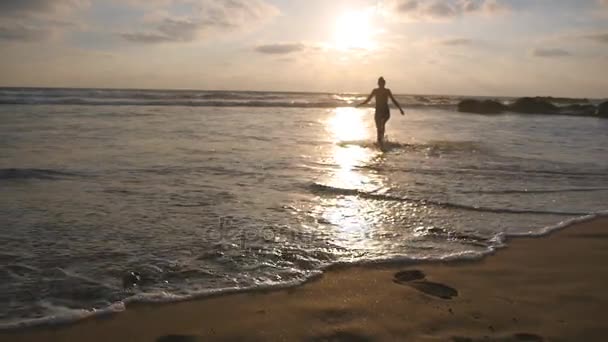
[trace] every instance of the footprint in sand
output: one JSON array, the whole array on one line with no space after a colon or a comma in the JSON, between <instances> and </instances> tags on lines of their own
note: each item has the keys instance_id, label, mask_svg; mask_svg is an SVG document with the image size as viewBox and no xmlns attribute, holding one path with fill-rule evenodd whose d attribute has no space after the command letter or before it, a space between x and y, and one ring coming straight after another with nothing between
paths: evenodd
<instances>
[{"instance_id":1,"label":"footprint in sand","mask_svg":"<svg viewBox=\"0 0 608 342\"><path fill-rule=\"evenodd\" d=\"M425 274L419 270L406 270L395 273L393 281L394 282L401 285L407 285L416 289L417 290L429 295L444 299L449 299L458 296L458 291L452 287L439 283L432 282L424 280Z\"/></svg>"},{"instance_id":2,"label":"footprint in sand","mask_svg":"<svg viewBox=\"0 0 608 342\"><path fill-rule=\"evenodd\" d=\"M436 283L427 281L418 281L408 284L418 290L426 294L434 296L439 298L446 299L450 299L454 297L458 296L458 291L455 289L446 285L440 283Z\"/></svg>"},{"instance_id":3,"label":"footprint in sand","mask_svg":"<svg viewBox=\"0 0 608 342\"><path fill-rule=\"evenodd\" d=\"M487 336L482 337L478 338L466 337L452 337L452 342L482 342L486 341L507 342L544 342L544 337L534 334L526 333L518 333L508 336L495 336L491 338Z\"/></svg>"},{"instance_id":4,"label":"footprint in sand","mask_svg":"<svg viewBox=\"0 0 608 342\"><path fill-rule=\"evenodd\" d=\"M168 335L162 336L156 339L156 342L199 342L203 340L197 336L193 335L184 335L170 334L172 335Z\"/></svg>"},{"instance_id":5,"label":"footprint in sand","mask_svg":"<svg viewBox=\"0 0 608 342\"><path fill-rule=\"evenodd\" d=\"M540 342L544 341L544 337L535 334L525 333L518 333L512 336L517 341L536 342Z\"/></svg>"},{"instance_id":6,"label":"footprint in sand","mask_svg":"<svg viewBox=\"0 0 608 342\"><path fill-rule=\"evenodd\" d=\"M395 273L393 281L398 284L404 285L409 282L417 280L421 280L425 278L425 274L422 271L418 270L404 270L406 271L402 271Z\"/></svg>"},{"instance_id":7,"label":"footprint in sand","mask_svg":"<svg viewBox=\"0 0 608 342\"><path fill-rule=\"evenodd\" d=\"M308 341L313 342L371 342L372 338L359 334L351 332L345 331L337 331L327 335L315 336L308 339Z\"/></svg>"}]
</instances>

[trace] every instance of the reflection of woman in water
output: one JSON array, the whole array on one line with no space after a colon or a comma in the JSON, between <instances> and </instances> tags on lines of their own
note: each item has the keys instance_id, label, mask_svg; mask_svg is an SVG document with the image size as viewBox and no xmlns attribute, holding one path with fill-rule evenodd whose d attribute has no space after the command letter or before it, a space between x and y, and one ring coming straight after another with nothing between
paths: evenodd
<instances>
[{"instance_id":1,"label":"reflection of woman in water","mask_svg":"<svg viewBox=\"0 0 608 342\"><path fill-rule=\"evenodd\" d=\"M374 89L366 100L357 106L358 107L367 104L375 95L375 122L377 130L377 143L382 149L384 142L385 124L390 118L390 110L388 102L389 97L400 111L402 115L404 115L404 111L394 97L390 89L386 88L385 87L386 82L382 76L378 80L378 88Z\"/></svg>"}]
</instances>

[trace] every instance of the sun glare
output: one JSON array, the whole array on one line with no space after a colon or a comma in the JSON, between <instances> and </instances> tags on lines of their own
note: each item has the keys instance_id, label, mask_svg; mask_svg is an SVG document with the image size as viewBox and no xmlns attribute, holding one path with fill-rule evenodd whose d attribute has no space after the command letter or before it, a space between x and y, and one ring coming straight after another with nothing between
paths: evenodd
<instances>
[{"instance_id":1,"label":"sun glare","mask_svg":"<svg viewBox=\"0 0 608 342\"><path fill-rule=\"evenodd\" d=\"M371 15L370 11L361 11L359 12L348 12L338 17L335 27L334 39L336 48L343 50L352 49L372 49L372 38Z\"/></svg>"},{"instance_id":2,"label":"sun glare","mask_svg":"<svg viewBox=\"0 0 608 342\"><path fill-rule=\"evenodd\" d=\"M363 122L364 112L355 108L347 107L341 107L334 110L334 115L329 119L330 130L336 141L340 142L349 141L362 140L367 139L369 134Z\"/></svg>"}]
</instances>

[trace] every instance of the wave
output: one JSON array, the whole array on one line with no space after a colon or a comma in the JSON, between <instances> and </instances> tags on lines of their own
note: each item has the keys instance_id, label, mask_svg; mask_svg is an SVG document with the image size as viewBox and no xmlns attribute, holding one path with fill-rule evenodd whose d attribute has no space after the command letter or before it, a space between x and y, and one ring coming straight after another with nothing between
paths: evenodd
<instances>
[{"instance_id":1,"label":"wave","mask_svg":"<svg viewBox=\"0 0 608 342\"><path fill-rule=\"evenodd\" d=\"M557 193L580 192L587 192L608 191L608 187L601 187L599 188L575 188L553 189L516 189L494 190L477 190L463 191L459 191L459 193L464 194L494 194L498 195L505 194L542 194Z\"/></svg>"},{"instance_id":2,"label":"wave","mask_svg":"<svg viewBox=\"0 0 608 342\"><path fill-rule=\"evenodd\" d=\"M323 108L354 107L354 104L347 104L339 102L330 101L322 102L304 102L256 101L220 101L170 100L166 101L160 100L114 100L110 101L106 100L83 99L79 98L67 99L41 99L0 99L0 105L76 105L99 106L173 106L196 107L237 107L284 108ZM410 108L417 107L433 107L439 109L451 109L454 105L411 105L403 105Z\"/></svg>"},{"instance_id":3,"label":"wave","mask_svg":"<svg viewBox=\"0 0 608 342\"><path fill-rule=\"evenodd\" d=\"M461 261L476 261L494 253L499 249L507 247L507 241L512 238L525 237L541 237L577 224L593 220L600 217L608 216L608 210L566 220L554 225L546 226L541 229L534 231L511 233L500 233L488 240L494 244L486 245L484 251L468 251L458 252L438 257L413 257L405 255L392 255L384 257L376 257L363 260L330 262L324 264L319 269L308 271L299 278L287 281L263 281L251 286L237 287L229 287L189 291L185 293L177 294L162 291L148 292L134 294L122 300L112 303L105 307L88 309L75 309L57 305L44 301L39 304L52 313L44 317L29 319L15 320L0 324L0 331L13 331L33 327L72 324L87 319L117 314L127 310L130 305L140 303L157 304L172 303L231 294L261 291L276 290L297 287L321 276L325 271L341 267L364 265L412 264Z\"/></svg>"},{"instance_id":4,"label":"wave","mask_svg":"<svg viewBox=\"0 0 608 342\"><path fill-rule=\"evenodd\" d=\"M55 89L33 88L0 88L0 105L79 105L102 106L179 106L202 107L279 107L302 108L324 108L351 107L362 100L367 95L359 94L301 93L264 92L240 91L202 91L180 90L131 90L109 89ZM412 107L424 107L453 108L460 101L461 97L406 95L398 95L397 97L403 106Z\"/></svg>"},{"instance_id":5,"label":"wave","mask_svg":"<svg viewBox=\"0 0 608 342\"><path fill-rule=\"evenodd\" d=\"M0 180L24 180L31 179L48 180L59 179L76 176L78 174L63 171L48 169L24 168L8 168L4 169L0 169Z\"/></svg>"},{"instance_id":6,"label":"wave","mask_svg":"<svg viewBox=\"0 0 608 342\"><path fill-rule=\"evenodd\" d=\"M152 99L161 100L198 99L221 99L244 100L252 99L267 100L277 100L284 99L288 96L301 95L311 95L308 93L292 93L270 92L240 91L199 91L177 90L145 90L103 89L35 88L0 88L0 98L27 98L31 99L58 98L86 98L109 99Z\"/></svg>"},{"instance_id":7,"label":"wave","mask_svg":"<svg viewBox=\"0 0 608 342\"><path fill-rule=\"evenodd\" d=\"M256 285L239 287L229 287L213 289L196 290L183 294L175 294L163 291L138 293L104 307L100 308L82 309L74 309L49 303L45 301L41 303L43 307L51 312L51 313L43 317L38 318L15 320L4 323L0 323L0 331L13 331L32 327L47 326L54 326L74 323L86 319L109 315L119 313L125 311L130 304L146 303L151 304L172 303L190 300L237 293L272 290L276 290L286 288L290 288L301 285L322 275L322 270L308 271L302 278L286 281L274 281L262 282Z\"/></svg>"},{"instance_id":8,"label":"wave","mask_svg":"<svg viewBox=\"0 0 608 342\"><path fill-rule=\"evenodd\" d=\"M449 254L437 258L427 257L413 257L405 255L392 255L352 261L327 262L318 269L308 271L300 278L288 281L268 281L245 287L231 287L191 291L185 294L176 294L165 292L152 292L135 294L120 301L112 303L105 307L90 309L74 309L56 305L46 302L40 304L52 314L39 318L14 320L0 324L0 331L13 331L33 327L72 324L82 320L116 314L127 310L130 304L143 303L170 303L245 292L276 290L296 287L322 276L325 271L341 267L364 265L416 264L425 263L441 263L457 261L479 261L501 249L507 247L508 240L512 238L531 237L542 237L571 226L608 216L608 211L603 211L565 220L553 225L546 226L536 231L509 233L500 233L488 240L493 244L487 245L484 251L466 251Z\"/></svg>"},{"instance_id":9,"label":"wave","mask_svg":"<svg viewBox=\"0 0 608 342\"><path fill-rule=\"evenodd\" d=\"M302 108L332 108L344 106L343 104L332 102L288 102L254 101L207 101L185 100L132 100L130 99L109 101L105 100L75 98L45 99L35 98L37 99L0 99L0 105L77 105L100 106L174 106L197 107L279 107Z\"/></svg>"},{"instance_id":10,"label":"wave","mask_svg":"<svg viewBox=\"0 0 608 342\"><path fill-rule=\"evenodd\" d=\"M562 171L542 169L524 169L520 167L513 167L506 165L499 167L466 167L462 166L458 168L450 168L396 167L381 165L360 165L355 167L364 170L368 170L386 172L400 172L433 175L444 175L448 176L455 175L489 175L495 177L501 175L519 175L523 174L531 176L536 176L548 178L584 178L589 177L608 178L608 171L599 170L595 171L563 170ZM588 188L597 191L601 191L605 188ZM471 190L471 193L479 193L479 191ZM585 191L586 188L581 188L581 191ZM513 190L524 192L526 190Z\"/></svg>"},{"instance_id":11,"label":"wave","mask_svg":"<svg viewBox=\"0 0 608 342\"><path fill-rule=\"evenodd\" d=\"M429 205L444 208L450 208L471 211L494 213L515 214L531 214L546 215L569 216L581 216L588 215L588 212L574 212L552 211L525 209L501 208L495 208L462 204L456 203L437 201L422 199L415 199L386 194L382 194L354 189L339 188L317 183L311 184L311 190L316 193L347 196L356 196L364 199L407 203L419 206Z\"/></svg>"},{"instance_id":12,"label":"wave","mask_svg":"<svg viewBox=\"0 0 608 342\"><path fill-rule=\"evenodd\" d=\"M54 305L47 302L43 302L40 304L52 313L46 316L35 318L15 320L0 324L0 331L8 331L27 328L36 326L54 326L74 323L85 319L104 316L120 312L125 311L126 307L123 302L114 303L106 307L97 309L74 309L66 307Z\"/></svg>"}]
</instances>

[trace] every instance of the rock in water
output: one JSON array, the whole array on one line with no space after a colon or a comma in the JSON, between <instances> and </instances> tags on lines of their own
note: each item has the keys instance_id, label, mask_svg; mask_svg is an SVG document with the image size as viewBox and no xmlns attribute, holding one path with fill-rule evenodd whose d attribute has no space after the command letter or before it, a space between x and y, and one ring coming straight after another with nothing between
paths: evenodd
<instances>
[{"instance_id":1,"label":"rock in water","mask_svg":"<svg viewBox=\"0 0 608 342\"><path fill-rule=\"evenodd\" d=\"M608 100L607 102L603 102L603 103L599 105L597 113L598 116L601 117L608 118Z\"/></svg>"},{"instance_id":2,"label":"rock in water","mask_svg":"<svg viewBox=\"0 0 608 342\"><path fill-rule=\"evenodd\" d=\"M481 101L472 99L465 99L458 104L458 111L463 112L481 114L498 114L504 112L508 108L498 101L490 100Z\"/></svg>"},{"instance_id":3,"label":"rock in water","mask_svg":"<svg viewBox=\"0 0 608 342\"><path fill-rule=\"evenodd\" d=\"M559 108L553 104L544 100L537 98L524 97L519 99L509 106L510 110L514 112L520 113L539 114L554 114L559 113Z\"/></svg>"},{"instance_id":4,"label":"rock in water","mask_svg":"<svg viewBox=\"0 0 608 342\"><path fill-rule=\"evenodd\" d=\"M122 278L123 286L124 289L128 289L137 286L141 280L141 275L137 272L133 272L133 271L128 273Z\"/></svg>"}]
</instances>

